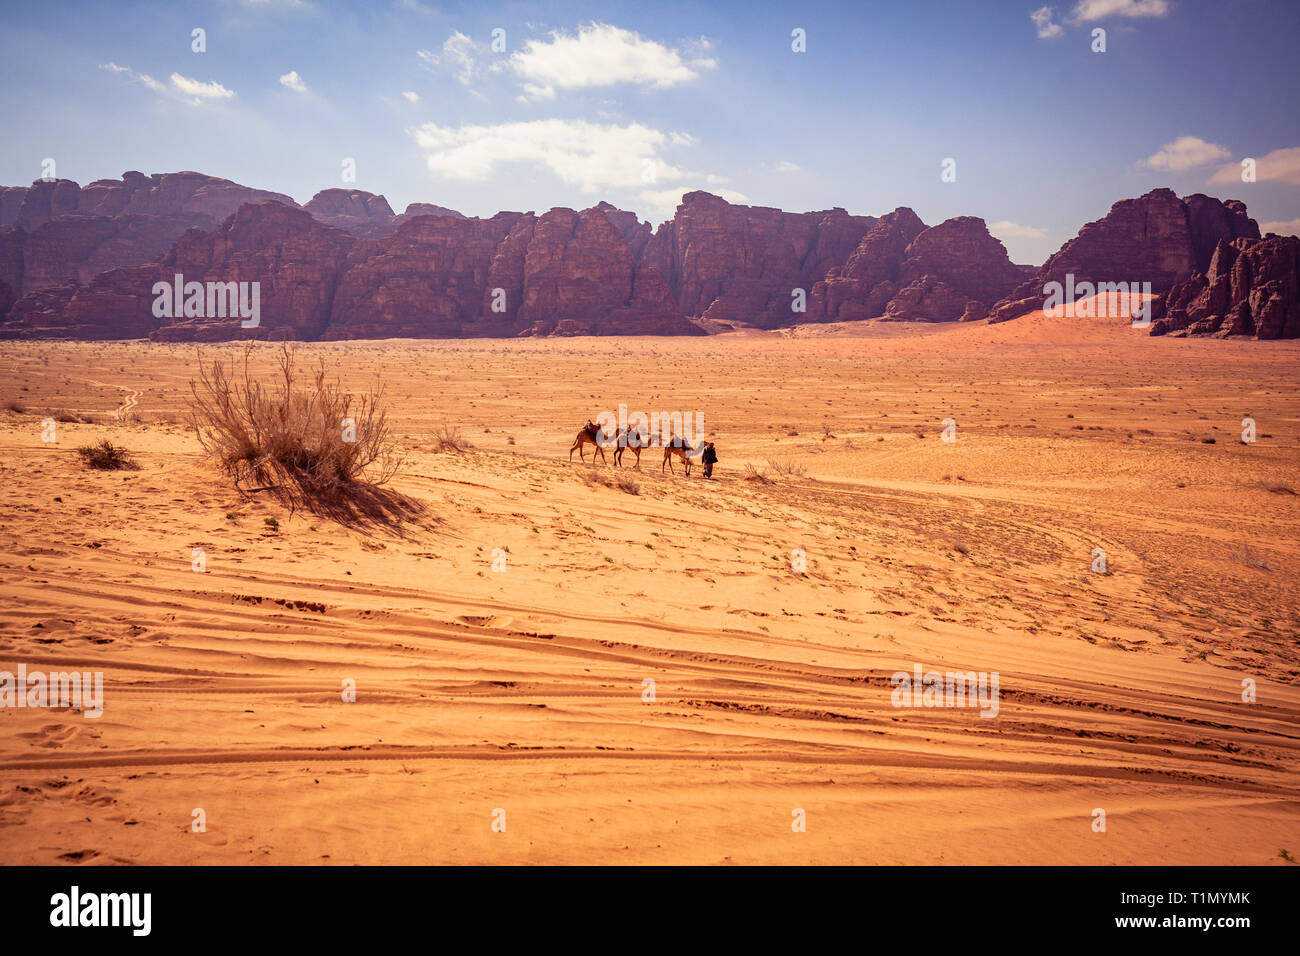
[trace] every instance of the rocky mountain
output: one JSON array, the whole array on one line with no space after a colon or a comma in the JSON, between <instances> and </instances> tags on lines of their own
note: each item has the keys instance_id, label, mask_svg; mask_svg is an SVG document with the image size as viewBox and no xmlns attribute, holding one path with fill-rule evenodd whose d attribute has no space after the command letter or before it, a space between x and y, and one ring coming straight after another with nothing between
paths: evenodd
<instances>
[{"instance_id":1,"label":"rocky mountain","mask_svg":"<svg viewBox=\"0 0 1300 956\"><path fill-rule=\"evenodd\" d=\"M1150 281L1162 297L1157 334L1222 334L1293 335L1294 252L1285 242L1261 239L1243 204L1194 194L1181 200L1167 188L1116 204L1105 218L1087 225L1039 269L1014 265L980 218L956 217L929 228L906 206L879 217L849 215L843 208L806 213L737 205L705 192L686 193L673 218L657 229L610 205L468 218L446 207L415 203L396 216L385 197L357 189L326 189L300 208L289 198L189 172L98 181L83 188L63 179L0 192L0 336L207 340L276 336L310 339L547 335L692 334L737 323L765 328L875 318L915 321L1003 320L1040 308L1049 281ZM202 306L154 309L156 282L172 282L178 273L188 282L259 283L261 319L254 329Z\"/></svg>"},{"instance_id":2,"label":"rocky mountain","mask_svg":"<svg viewBox=\"0 0 1300 956\"><path fill-rule=\"evenodd\" d=\"M1074 282L1150 282L1153 293L1164 293L1196 271L1205 272L1220 239L1259 238L1258 224L1248 217L1245 205L1237 200L1223 201L1197 193L1182 200L1170 189L1155 189L1139 198L1116 202L1105 218L1087 224L1041 267L1035 276L1021 284L996 303L989 314L990 321L1003 321L1043 307L1045 285L1051 282L1065 283L1067 274L1074 276Z\"/></svg>"},{"instance_id":3,"label":"rocky mountain","mask_svg":"<svg viewBox=\"0 0 1300 956\"><path fill-rule=\"evenodd\" d=\"M70 180L38 180L29 187L0 188L0 248L7 249L8 268L0 265L0 278L14 298L65 283L87 284L99 273L150 261L166 253L188 228L211 229L245 203L272 200L296 207L289 197L193 172L146 175L127 171L120 180L100 180L83 187ZM6 312L4 291L0 288L0 317ZM16 271L8 258L18 246Z\"/></svg>"},{"instance_id":4,"label":"rocky mountain","mask_svg":"<svg viewBox=\"0 0 1300 956\"><path fill-rule=\"evenodd\" d=\"M1225 337L1231 335L1252 336L1259 339L1300 338L1300 238L1271 235L1265 238L1219 239L1205 272L1198 271L1155 300L1151 334Z\"/></svg>"},{"instance_id":5,"label":"rocky mountain","mask_svg":"<svg viewBox=\"0 0 1300 956\"><path fill-rule=\"evenodd\" d=\"M768 329L806 320L806 314L795 311L795 290L802 290L806 301L815 285L831 268L844 263L876 220L868 216L851 216L843 209L797 214L771 208L738 206L712 194L697 191L685 194L672 220L663 224L647 241L643 260L659 272L682 315L748 323Z\"/></svg>"}]
</instances>

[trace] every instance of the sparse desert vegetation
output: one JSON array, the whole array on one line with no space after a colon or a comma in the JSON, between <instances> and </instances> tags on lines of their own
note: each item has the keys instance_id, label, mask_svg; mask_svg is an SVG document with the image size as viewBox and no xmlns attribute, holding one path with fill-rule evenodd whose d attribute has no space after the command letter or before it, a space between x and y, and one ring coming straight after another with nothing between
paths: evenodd
<instances>
[{"instance_id":1,"label":"sparse desert vegetation","mask_svg":"<svg viewBox=\"0 0 1300 956\"><path fill-rule=\"evenodd\" d=\"M391 433L382 403L382 385L356 396L328 377L323 359L307 372L300 367L295 346L285 343L275 352L273 372L259 376L251 364L258 346L249 345L235 358L216 357L209 363L200 359L197 379L191 381L191 424L202 448L245 495L267 490L292 507L337 503L356 495L362 485L383 486L394 476L403 458Z\"/></svg>"},{"instance_id":2,"label":"sparse desert vegetation","mask_svg":"<svg viewBox=\"0 0 1300 956\"><path fill-rule=\"evenodd\" d=\"M101 439L98 443L77 448L77 453L87 467L100 470L113 470L134 469L139 468L130 452L106 439Z\"/></svg>"},{"instance_id":3,"label":"sparse desert vegetation","mask_svg":"<svg viewBox=\"0 0 1300 956\"><path fill-rule=\"evenodd\" d=\"M0 539L0 636L20 659L60 649L104 670L111 705L99 739L28 737L62 718L22 711L0 727L0 761L16 788L3 814L42 825L0 827L6 860L51 862L49 831L78 847L143 863L245 862L256 845L268 862L589 861L644 861L829 862L915 862L917 838L942 842L945 862L1075 862L1276 863L1298 778L1289 733L1300 711L1300 499L1292 492L1300 459L1300 342L1224 350L1224 342L1100 337L1059 347L1011 324L867 331L860 337L636 339L614 356L583 339L299 345L291 400L283 400L280 345L259 344L243 376L244 345L7 343L7 393L25 405L95 419L58 424L58 441L42 440L42 410L0 416L5 520ZM368 394L382 378L384 423L407 457L382 488L433 515L390 525L308 518L274 492L241 492L178 417L199 380L223 362L230 427L220 431L243 487L259 487L248 448L311 448L345 393ZM701 411L721 457L712 481L660 473L658 456L570 464L567 448L584 420L616 405ZM1003 697L998 721L954 711L901 712L890 705L889 675L917 664L1000 672ZM484 832L482 806L509 806L515 842L411 843L412 816L433 812L456 834ZM137 822L102 844L98 816L47 787L68 773ZM201 843L159 815L165 800L219 814L225 843ZM1119 795L1125 840L1088 839L1099 785ZM139 457L141 470L87 469L75 449L106 441ZM816 824L793 845L784 816L813 793ZM1246 407L1260 425L1259 442L1202 444L1205 434L1234 435ZM339 704L339 679L356 674L359 704ZM119 764L56 769L82 754ZM1243 676L1258 682L1258 703L1242 705ZM943 418L957 421L956 441L941 440ZM642 701L644 679L657 681L657 702ZM366 467L347 498L383 471Z\"/></svg>"}]
</instances>

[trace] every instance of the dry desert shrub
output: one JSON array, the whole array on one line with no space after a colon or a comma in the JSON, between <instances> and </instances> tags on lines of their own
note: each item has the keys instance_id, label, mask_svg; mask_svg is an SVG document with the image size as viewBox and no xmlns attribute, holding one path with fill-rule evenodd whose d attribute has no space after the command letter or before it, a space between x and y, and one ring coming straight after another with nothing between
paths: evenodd
<instances>
[{"instance_id":1,"label":"dry desert shrub","mask_svg":"<svg viewBox=\"0 0 1300 956\"><path fill-rule=\"evenodd\" d=\"M459 428L444 423L434 432L434 450L440 453L444 452L463 453L469 451L473 447L468 440L464 438Z\"/></svg>"},{"instance_id":2,"label":"dry desert shrub","mask_svg":"<svg viewBox=\"0 0 1300 956\"><path fill-rule=\"evenodd\" d=\"M296 361L296 347L284 342L276 357L276 368L270 381L259 380L249 367L255 344L247 345L241 359L227 363L218 357L209 365L200 360L199 379L191 382L190 421L205 452L214 459L243 495L269 490L291 508L375 503L374 489L389 481L403 462L382 409L382 385L358 397L327 378L323 359L310 371L302 371Z\"/></svg>"},{"instance_id":3,"label":"dry desert shrub","mask_svg":"<svg viewBox=\"0 0 1300 956\"><path fill-rule=\"evenodd\" d=\"M807 468L803 464L790 460L781 461L769 459L768 464L772 472L779 475L783 475L791 477L801 477L807 474Z\"/></svg>"},{"instance_id":4,"label":"dry desert shrub","mask_svg":"<svg viewBox=\"0 0 1300 956\"><path fill-rule=\"evenodd\" d=\"M746 463L745 468L745 472L742 480L754 482L762 484L772 484L771 480L761 471L757 469L750 463Z\"/></svg>"},{"instance_id":5,"label":"dry desert shrub","mask_svg":"<svg viewBox=\"0 0 1300 956\"><path fill-rule=\"evenodd\" d=\"M620 474L611 478L593 469L581 474L581 480L589 487L601 486L620 490L633 495L639 495L641 486L627 475Z\"/></svg>"},{"instance_id":6,"label":"dry desert shrub","mask_svg":"<svg viewBox=\"0 0 1300 956\"><path fill-rule=\"evenodd\" d=\"M134 470L138 469L138 464L134 460L130 452L119 446L115 446L107 439L102 439L98 444L79 447L77 453L85 464L91 468L101 470L120 470L127 469Z\"/></svg>"}]
</instances>

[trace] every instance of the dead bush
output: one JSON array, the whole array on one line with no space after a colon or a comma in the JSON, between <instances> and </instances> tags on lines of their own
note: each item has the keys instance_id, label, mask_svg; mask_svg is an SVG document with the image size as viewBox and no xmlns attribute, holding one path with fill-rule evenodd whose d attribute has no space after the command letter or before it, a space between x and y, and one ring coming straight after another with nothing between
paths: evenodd
<instances>
[{"instance_id":1,"label":"dead bush","mask_svg":"<svg viewBox=\"0 0 1300 956\"><path fill-rule=\"evenodd\" d=\"M760 483L761 484L769 484L773 482L762 472L749 463L745 464L745 472L742 480Z\"/></svg>"},{"instance_id":2,"label":"dead bush","mask_svg":"<svg viewBox=\"0 0 1300 956\"><path fill-rule=\"evenodd\" d=\"M469 451L473 447L468 440L464 438L459 428L444 423L434 432L434 451L441 453L445 452L462 453Z\"/></svg>"},{"instance_id":3,"label":"dead bush","mask_svg":"<svg viewBox=\"0 0 1300 956\"><path fill-rule=\"evenodd\" d=\"M807 474L807 467L800 463L790 460L781 461L769 459L768 464L771 471L779 475L783 475L791 477L801 477Z\"/></svg>"},{"instance_id":4,"label":"dead bush","mask_svg":"<svg viewBox=\"0 0 1300 956\"><path fill-rule=\"evenodd\" d=\"M241 358L228 363L218 358L209 365L200 360L199 379L191 382L190 422L205 452L212 457L243 495L269 490L291 508L343 502L389 481L403 462L382 409L382 384L358 397L344 390L337 381L327 380L323 358L314 370L302 371L296 361L296 346L282 343L270 381L259 380L249 367L256 345L249 343Z\"/></svg>"},{"instance_id":5,"label":"dead bush","mask_svg":"<svg viewBox=\"0 0 1300 956\"><path fill-rule=\"evenodd\" d=\"M130 452L106 439L102 439L98 444L78 447L77 454L88 467L100 470L135 470L139 467Z\"/></svg>"}]
</instances>

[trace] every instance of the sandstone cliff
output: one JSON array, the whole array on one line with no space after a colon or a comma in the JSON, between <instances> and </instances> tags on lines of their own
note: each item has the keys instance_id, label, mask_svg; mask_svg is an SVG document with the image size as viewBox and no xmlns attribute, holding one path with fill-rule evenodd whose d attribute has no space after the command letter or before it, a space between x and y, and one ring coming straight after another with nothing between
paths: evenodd
<instances>
[{"instance_id":1,"label":"sandstone cliff","mask_svg":"<svg viewBox=\"0 0 1300 956\"><path fill-rule=\"evenodd\" d=\"M1206 270L1219 239L1260 238L1257 224L1247 216L1245 206L1238 200L1221 201L1198 193L1180 200L1171 189L1155 189L1139 198L1116 202L1105 218L1087 224L1030 278L995 304L989 315L990 321L1003 321L1043 307L1045 285L1050 282L1065 283L1067 274L1073 274L1075 282L1149 282L1154 293L1163 293L1195 272Z\"/></svg>"},{"instance_id":2,"label":"sandstone cliff","mask_svg":"<svg viewBox=\"0 0 1300 956\"><path fill-rule=\"evenodd\" d=\"M1155 300L1151 335L1252 336L1259 339L1300 338L1300 238L1271 235L1265 238L1219 239L1205 272L1197 272Z\"/></svg>"}]
</instances>

